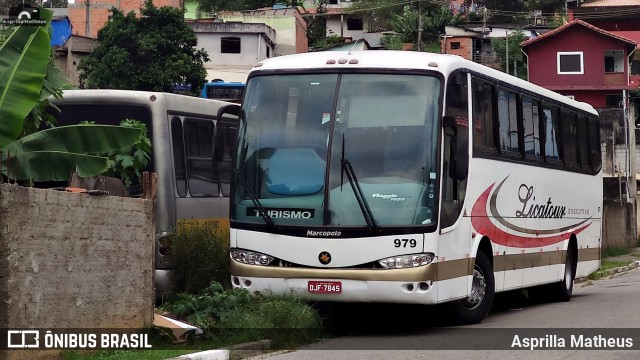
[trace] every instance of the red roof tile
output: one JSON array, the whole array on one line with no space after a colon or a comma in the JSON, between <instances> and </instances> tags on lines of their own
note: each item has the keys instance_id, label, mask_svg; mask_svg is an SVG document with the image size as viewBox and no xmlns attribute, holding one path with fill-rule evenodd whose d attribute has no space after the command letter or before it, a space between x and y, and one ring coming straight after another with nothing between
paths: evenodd
<instances>
[{"instance_id":1,"label":"red roof tile","mask_svg":"<svg viewBox=\"0 0 640 360\"><path fill-rule=\"evenodd\" d=\"M555 29L521 43L521 47L525 47L531 44L547 38L567 29L575 25L580 25L594 31L602 34L619 40L628 43L632 45L637 45L637 42L631 40L627 38L620 36L597 27L590 24L582 20L576 19Z\"/></svg>"}]
</instances>

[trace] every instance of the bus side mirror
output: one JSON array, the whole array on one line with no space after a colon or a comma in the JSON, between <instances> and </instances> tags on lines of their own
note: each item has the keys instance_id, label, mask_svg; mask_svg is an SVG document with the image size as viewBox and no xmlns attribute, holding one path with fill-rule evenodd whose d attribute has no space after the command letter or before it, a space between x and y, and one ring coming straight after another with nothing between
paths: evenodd
<instances>
[{"instance_id":1,"label":"bus side mirror","mask_svg":"<svg viewBox=\"0 0 640 360\"><path fill-rule=\"evenodd\" d=\"M214 142L214 152L213 156L214 160L219 162L223 160L224 150L224 141L225 131L221 130L224 128L229 128L238 129L238 120L241 113L241 106L237 104L229 104L220 108L217 113L217 122Z\"/></svg>"},{"instance_id":2,"label":"bus side mirror","mask_svg":"<svg viewBox=\"0 0 640 360\"><path fill-rule=\"evenodd\" d=\"M236 117L240 117L241 106L238 104L231 104L223 106L218 110L217 115L217 119L223 119L224 115L228 115L226 114L232 115Z\"/></svg>"},{"instance_id":3,"label":"bus side mirror","mask_svg":"<svg viewBox=\"0 0 640 360\"><path fill-rule=\"evenodd\" d=\"M463 125L453 116L443 116L443 129L445 136L450 137L450 155L451 159L449 162L449 175L452 179L459 180L465 179L468 175L468 124L466 128L462 128Z\"/></svg>"}]
</instances>

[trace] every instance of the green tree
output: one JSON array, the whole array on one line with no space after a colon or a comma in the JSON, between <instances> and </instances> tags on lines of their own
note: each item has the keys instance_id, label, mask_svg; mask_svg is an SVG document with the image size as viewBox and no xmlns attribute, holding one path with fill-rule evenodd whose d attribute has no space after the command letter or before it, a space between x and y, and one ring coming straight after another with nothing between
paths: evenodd
<instances>
[{"instance_id":1,"label":"green tree","mask_svg":"<svg viewBox=\"0 0 640 360\"><path fill-rule=\"evenodd\" d=\"M307 25L307 35L309 46L312 49L320 48L325 41L326 37L326 17L324 16L326 13L326 4L325 0L320 0L316 8L316 12L317 16L309 17L305 18Z\"/></svg>"},{"instance_id":2,"label":"green tree","mask_svg":"<svg viewBox=\"0 0 640 360\"><path fill-rule=\"evenodd\" d=\"M463 20L460 14L454 14L448 7L442 6L428 11L423 21L424 26L423 27L424 40L431 43L435 42L439 43L440 39L440 36L445 34L445 26L457 26L461 24Z\"/></svg>"},{"instance_id":3,"label":"green tree","mask_svg":"<svg viewBox=\"0 0 640 360\"><path fill-rule=\"evenodd\" d=\"M491 42L494 51L497 53L501 60L501 69L506 72L507 68L507 57L509 64L508 63L509 73L523 79L527 80L527 69L521 49L521 43L526 40L523 30L517 30L508 35L507 38L493 38Z\"/></svg>"},{"instance_id":4,"label":"green tree","mask_svg":"<svg viewBox=\"0 0 640 360\"><path fill-rule=\"evenodd\" d=\"M442 6L428 9L422 13L422 26L421 41L429 45L430 48L439 48L440 36L445 33L445 27L451 25L458 25L463 21L460 15L453 14L449 8ZM398 40L403 43L411 42L416 43L418 39L420 13L411 6L406 5L401 14L395 14L389 23L396 35L388 36L384 38L384 44L397 44Z\"/></svg>"},{"instance_id":5,"label":"green tree","mask_svg":"<svg viewBox=\"0 0 640 360\"><path fill-rule=\"evenodd\" d=\"M132 12L126 15L117 9L113 9L108 22L98 33L99 46L86 58L80 63L81 79L88 88L122 89L173 92L175 84L190 84L192 93L196 95L206 81L206 71L203 64L209 60L206 51L196 49L197 39L192 29L185 23L182 10L171 7L155 7L151 0L145 0L139 18Z\"/></svg>"}]
</instances>

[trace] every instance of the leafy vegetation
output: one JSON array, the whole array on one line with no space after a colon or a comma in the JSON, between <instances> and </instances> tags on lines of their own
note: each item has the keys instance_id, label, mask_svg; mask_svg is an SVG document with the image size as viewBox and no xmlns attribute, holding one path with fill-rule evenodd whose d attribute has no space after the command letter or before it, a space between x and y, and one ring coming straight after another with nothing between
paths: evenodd
<instances>
[{"instance_id":1,"label":"leafy vegetation","mask_svg":"<svg viewBox=\"0 0 640 360\"><path fill-rule=\"evenodd\" d=\"M89 130L80 126L72 126L56 128L35 132L46 120L43 114L50 96L60 97L67 81L53 65L53 53L49 39L50 24L53 12L43 8L40 13L40 18L47 21L45 26L15 26L8 31L8 35L0 47L0 120L0 150L5 153L0 169L3 174L14 179L39 181L66 180L71 172L77 172L81 176L94 176L106 170L106 158L94 156L88 154L116 149L130 145L131 138L137 138L138 130L107 126L95 127ZM12 158L10 170L6 165L9 151Z\"/></svg>"},{"instance_id":2,"label":"leafy vegetation","mask_svg":"<svg viewBox=\"0 0 640 360\"><path fill-rule=\"evenodd\" d=\"M312 341L319 334L320 318L316 311L296 297L290 296L271 296L253 295L243 289L235 289L225 290L222 285L213 281L201 294L194 294L180 293L174 301L168 304L165 308L175 314L183 316L189 322L199 327L204 331L203 339L237 343L270 339L272 348L287 348Z\"/></svg>"},{"instance_id":3,"label":"leafy vegetation","mask_svg":"<svg viewBox=\"0 0 640 360\"><path fill-rule=\"evenodd\" d=\"M173 266L174 288L176 292L183 292L193 294L199 293L208 288L211 282L217 282L228 288L230 284L228 233L217 228L211 223L195 223L180 226L170 243L170 260Z\"/></svg>"},{"instance_id":4,"label":"leafy vegetation","mask_svg":"<svg viewBox=\"0 0 640 360\"><path fill-rule=\"evenodd\" d=\"M151 141L148 135L148 130L146 126L143 122L132 119L126 119L120 122L120 127L135 129L139 130L139 134L133 145L120 149L110 151L98 155L108 157L106 176L116 177L122 180L125 187L130 188L132 184L139 183L142 177L142 173L150 161L150 156L152 149ZM85 121L81 124L89 125L93 125L95 122Z\"/></svg>"},{"instance_id":5,"label":"leafy vegetation","mask_svg":"<svg viewBox=\"0 0 640 360\"><path fill-rule=\"evenodd\" d=\"M491 42L493 49L501 60L501 70L510 74L526 80L527 78L527 70L520 44L526 40L523 30L518 30L508 35L506 39L502 38L493 38Z\"/></svg>"},{"instance_id":6,"label":"leafy vegetation","mask_svg":"<svg viewBox=\"0 0 640 360\"><path fill-rule=\"evenodd\" d=\"M459 25L463 20L460 16L452 13L451 10L444 6L433 8L421 13L412 6L406 5L401 13L393 15L389 23L394 33L385 35L382 42L392 49L398 49L398 44L403 43L416 43L420 41L427 44L430 50L436 49L439 53L439 45L441 36L445 33L445 27ZM419 27L419 19L422 15L422 28Z\"/></svg>"},{"instance_id":7,"label":"leafy vegetation","mask_svg":"<svg viewBox=\"0 0 640 360\"><path fill-rule=\"evenodd\" d=\"M133 11L126 15L113 7L108 23L98 32L99 45L91 54L80 63L81 79L90 88L123 89L172 92L175 84L189 84L194 95L201 89L206 80L206 71L203 64L209 60L206 51L195 49L197 42L196 34L184 21L182 10L167 6L156 8L151 0L145 0L138 18Z\"/></svg>"}]
</instances>

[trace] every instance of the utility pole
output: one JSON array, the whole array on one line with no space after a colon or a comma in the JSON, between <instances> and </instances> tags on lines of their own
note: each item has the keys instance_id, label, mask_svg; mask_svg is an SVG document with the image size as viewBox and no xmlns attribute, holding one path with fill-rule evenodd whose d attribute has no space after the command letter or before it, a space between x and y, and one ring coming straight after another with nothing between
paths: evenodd
<instances>
[{"instance_id":1,"label":"utility pole","mask_svg":"<svg viewBox=\"0 0 640 360\"><path fill-rule=\"evenodd\" d=\"M506 30L505 41L505 45L506 59L505 64L506 62L506 73L509 74L509 51L508 34L508 30Z\"/></svg>"},{"instance_id":2,"label":"utility pole","mask_svg":"<svg viewBox=\"0 0 640 360\"><path fill-rule=\"evenodd\" d=\"M90 0L85 0L86 9L85 18L86 23L85 26L85 36L90 37Z\"/></svg>"},{"instance_id":3,"label":"utility pole","mask_svg":"<svg viewBox=\"0 0 640 360\"><path fill-rule=\"evenodd\" d=\"M419 52L422 51L422 40L421 42L422 34L422 24L423 20L422 15L422 8L421 1L418 1L418 29L417 33L418 33L417 45L417 49Z\"/></svg>"}]
</instances>

